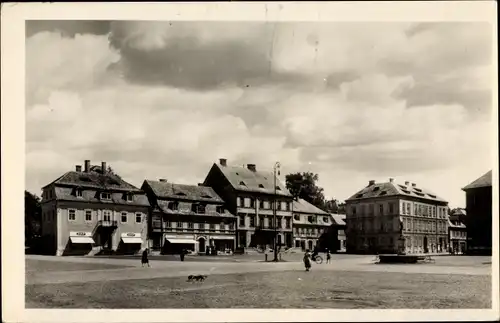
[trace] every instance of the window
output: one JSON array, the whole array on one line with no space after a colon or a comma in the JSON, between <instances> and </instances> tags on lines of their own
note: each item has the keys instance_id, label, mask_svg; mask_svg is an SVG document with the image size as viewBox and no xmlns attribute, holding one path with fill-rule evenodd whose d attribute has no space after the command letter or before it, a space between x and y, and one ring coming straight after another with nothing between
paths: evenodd
<instances>
[{"instance_id":1,"label":"window","mask_svg":"<svg viewBox=\"0 0 500 323\"><path fill-rule=\"evenodd\" d=\"M282 218L280 217L278 217L276 218L277 222L277 227L280 228L282 227Z\"/></svg>"},{"instance_id":2,"label":"window","mask_svg":"<svg viewBox=\"0 0 500 323\"><path fill-rule=\"evenodd\" d=\"M216 206L216 212L220 214L223 214L224 213L224 209L223 206Z\"/></svg>"},{"instance_id":3,"label":"window","mask_svg":"<svg viewBox=\"0 0 500 323\"><path fill-rule=\"evenodd\" d=\"M133 195L129 193L125 195L125 198L127 202L132 202L133 200Z\"/></svg>"},{"instance_id":4,"label":"window","mask_svg":"<svg viewBox=\"0 0 500 323\"><path fill-rule=\"evenodd\" d=\"M323 218L323 222L328 223L329 223L329 219L328 216L324 216Z\"/></svg>"},{"instance_id":5,"label":"window","mask_svg":"<svg viewBox=\"0 0 500 323\"><path fill-rule=\"evenodd\" d=\"M389 213L392 214L394 213L394 203L389 203Z\"/></svg>"},{"instance_id":6,"label":"window","mask_svg":"<svg viewBox=\"0 0 500 323\"><path fill-rule=\"evenodd\" d=\"M255 227L255 218L254 216L250 216L249 218L250 222L249 226L251 227Z\"/></svg>"},{"instance_id":7,"label":"window","mask_svg":"<svg viewBox=\"0 0 500 323\"><path fill-rule=\"evenodd\" d=\"M384 208L383 204L380 204L379 207L379 215L383 215L384 213Z\"/></svg>"},{"instance_id":8,"label":"window","mask_svg":"<svg viewBox=\"0 0 500 323\"><path fill-rule=\"evenodd\" d=\"M294 214L294 220L299 221L300 221L300 215L298 214Z\"/></svg>"},{"instance_id":9,"label":"window","mask_svg":"<svg viewBox=\"0 0 500 323\"><path fill-rule=\"evenodd\" d=\"M290 202L286 202L286 211L290 211L291 205L290 207L291 203Z\"/></svg>"},{"instance_id":10,"label":"window","mask_svg":"<svg viewBox=\"0 0 500 323\"><path fill-rule=\"evenodd\" d=\"M92 221L92 211L90 210L86 210L85 213L85 221L90 222Z\"/></svg>"},{"instance_id":11,"label":"window","mask_svg":"<svg viewBox=\"0 0 500 323\"><path fill-rule=\"evenodd\" d=\"M106 200L111 200L111 194L107 192L102 192L101 195L101 199Z\"/></svg>"},{"instance_id":12,"label":"window","mask_svg":"<svg viewBox=\"0 0 500 323\"><path fill-rule=\"evenodd\" d=\"M277 203L276 201L277 205L277 210L282 210L282 203L278 201Z\"/></svg>"},{"instance_id":13,"label":"window","mask_svg":"<svg viewBox=\"0 0 500 323\"><path fill-rule=\"evenodd\" d=\"M136 223L141 223L142 219L142 215L140 213L136 213L135 218Z\"/></svg>"},{"instance_id":14,"label":"window","mask_svg":"<svg viewBox=\"0 0 500 323\"><path fill-rule=\"evenodd\" d=\"M259 184L259 188L264 188L264 185L263 184Z\"/></svg>"},{"instance_id":15,"label":"window","mask_svg":"<svg viewBox=\"0 0 500 323\"><path fill-rule=\"evenodd\" d=\"M276 190L278 190L278 191L282 189L278 186L276 186Z\"/></svg>"},{"instance_id":16,"label":"window","mask_svg":"<svg viewBox=\"0 0 500 323\"><path fill-rule=\"evenodd\" d=\"M126 223L127 221L127 214L126 212L122 212L121 215L121 223Z\"/></svg>"},{"instance_id":17,"label":"window","mask_svg":"<svg viewBox=\"0 0 500 323\"><path fill-rule=\"evenodd\" d=\"M352 214L355 215L356 215L356 206L353 206L352 209Z\"/></svg>"},{"instance_id":18,"label":"window","mask_svg":"<svg viewBox=\"0 0 500 323\"><path fill-rule=\"evenodd\" d=\"M234 230L234 224L232 223L229 224L229 229L232 230Z\"/></svg>"},{"instance_id":19,"label":"window","mask_svg":"<svg viewBox=\"0 0 500 323\"><path fill-rule=\"evenodd\" d=\"M414 204L414 215L418 215L418 208L417 204Z\"/></svg>"},{"instance_id":20,"label":"window","mask_svg":"<svg viewBox=\"0 0 500 323\"><path fill-rule=\"evenodd\" d=\"M240 215L239 218L239 225L240 227L244 227L245 225L245 217L244 215Z\"/></svg>"},{"instance_id":21,"label":"window","mask_svg":"<svg viewBox=\"0 0 500 323\"><path fill-rule=\"evenodd\" d=\"M264 227L264 218L263 216L259 216L259 225L260 227Z\"/></svg>"},{"instance_id":22,"label":"window","mask_svg":"<svg viewBox=\"0 0 500 323\"><path fill-rule=\"evenodd\" d=\"M260 200L259 203L259 207L260 209L264 209L264 201Z\"/></svg>"},{"instance_id":23,"label":"window","mask_svg":"<svg viewBox=\"0 0 500 323\"><path fill-rule=\"evenodd\" d=\"M286 220L286 228L289 228L287 229L291 228L291 219L287 217Z\"/></svg>"},{"instance_id":24,"label":"window","mask_svg":"<svg viewBox=\"0 0 500 323\"><path fill-rule=\"evenodd\" d=\"M168 205L168 209L173 210L178 210L178 202L169 202Z\"/></svg>"},{"instance_id":25,"label":"window","mask_svg":"<svg viewBox=\"0 0 500 323\"><path fill-rule=\"evenodd\" d=\"M76 189L75 194L77 197L82 197L83 194L81 193L83 193L81 189Z\"/></svg>"},{"instance_id":26,"label":"window","mask_svg":"<svg viewBox=\"0 0 500 323\"><path fill-rule=\"evenodd\" d=\"M246 185L243 181L240 181L239 185L243 186L247 186Z\"/></svg>"},{"instance_id":27,"label":"window","mask_svg":"<svg viewBox=\"0 0 500 323\"><path fill-rule=\"evenodd\" d=\"M211 230L215 230L215 224L214 223L210 223L209 227Z\"/></svg>"},{"instance_id":28,"label":"window","mask_svg":"<svg viewBox=\"0 0 500 323\"><path fill-rule=\"evenodd\" d=\"M411 212L411 203L407 203L406 206L406 211L409 216Z\"/></svg>"},{"instance_id":29,"label":"window","mask_svg":"<svg viewBox=\"0 0 500 323\"><path fill-rule=\"evenodd\" d=\"M244 198L244 207L250 207L250 198Z\"/></svg>"},{"instance_id":30,"label":"window","mask_svg":"<svg viewBox=\"0 0 500 323\"><path fill-rule=\"evenodd\" d=\"M169 221L167 221L165 222L166 228L171 228L172 227L172 223Z\"/></svg>"},{"instance_id":31,"label":"window","mask_svg":"<svg viewBox=\"0 0 500 323\"><path fill-rule=\"evenodd\" d=\"M108 222L112 221L111 220L111 212L109 211L103 211L103 221Z\"/></svg>"},{"instance_id":32,"label":"window","mask_svg":"<svg viewBox=\"0 0 500 323\"><path fill-rule=\"evenodd\" d=\"M188 228L190 229L194 229L194 223L190 222L188 222Z\"/></svg>"},{"instance_id":33,"label":"window","mask_svg":"<svg viewBox=\"0 0 500 323\"><path fill-rule=\"evenodd\" d=\"M252 198L250 198L250 207L253 208L255 207L255 200Z\"/></svg>"},{"instance_id":34,"label":"window","mask_svg":"<svg viewBox=\"0 0 500 323\"><path fill-rule=\"evenodd\" d=\"M182 222L177 222L176 224L176 228L182 228Z\"/></svg>"}]
</instances>

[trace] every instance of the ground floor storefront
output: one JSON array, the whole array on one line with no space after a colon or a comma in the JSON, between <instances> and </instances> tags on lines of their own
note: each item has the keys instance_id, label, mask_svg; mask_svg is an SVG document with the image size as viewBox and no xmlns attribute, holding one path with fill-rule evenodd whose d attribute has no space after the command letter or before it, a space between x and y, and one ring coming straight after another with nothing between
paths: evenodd
<instances>
[{"instance_id":1,"label":"ground floor storefront","mask_svg":"<svg viewBox=\"0 0 500 323\"><path fill-rule=\"evenodd\" d=\"M183 251L189 253L196 254L233 253L235 246L235 236L230 234L226 235L222 234L187 234L157 233L152 233L150 244L153 252L158 252L162 254L179 254Z\"/></svg>"},{"instance_id":2,"label":"ground floor storefront","mask_svg":"<svg viewBox=\"0 0 500 323\"><path fill-rule=\"evenodd\" d=\"M262 249L269 248L274 248L275 238L276 236L276 243L278 247L287 248L293 247L292 240L292 232L283 231L265 230L241 230L237 232L238 246L245 248L258 248Z\"/></svg>"},{"instance_id":3,"label":"ground floor storefront","mask_svg":"<svg viewBox=\"0 0 500 323\"><path fill-rule=\"evenodd\" d=\"M452 239L450 242L450 252L453 254L465 254L467 251L467 244L465 240L457 239Z\"/></svg>"},{"instance_id":4,"label":"ground floor storefront","mask_svg":"<svg viewBox=\"0 0 500 323\"><path fill-rule=\"evenodd\" d=\"M63 249L57 251L56 255L64 256L83 255L116 254L131 255L140 253L145 242L141 233L139 232L124 232L120 233L115 230L96 230L95 232L89 231L70 231L69 234L68 240Z\"/></svg>"}]
</instances>

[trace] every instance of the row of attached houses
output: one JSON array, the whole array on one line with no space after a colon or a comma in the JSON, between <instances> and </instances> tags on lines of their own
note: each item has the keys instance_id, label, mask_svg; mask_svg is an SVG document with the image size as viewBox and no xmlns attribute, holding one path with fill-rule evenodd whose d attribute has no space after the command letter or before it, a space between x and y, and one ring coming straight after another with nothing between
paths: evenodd
<instances>
[{"instance_id":1,"label":"row of attached houses","mask_svg":"<svg viewBox=\"0 0 500 323\"><path fill-rule=\"evenodd\" d=\"M320 237L333 227L343 229L343 224L335 222L332 216L301 199L294 199L283 183L276 178L273 172L259 171L252 163L245 167L229 166L224 158L214 163L204 182L197 185L186 185L171 183L165 179L144 181L140 189L128 183L108 169L105 161L98 165L93 165L86 159L83 170L80 165L42 188L42 248L46 253L60 255L83 254L135 254L147 248L163 253L178 253L182 250L190 250L195 253L228 252L240 248L260 248L273 246L275 234L279 246L312 249L319 246Z\"/></svg>"}]
</instances>

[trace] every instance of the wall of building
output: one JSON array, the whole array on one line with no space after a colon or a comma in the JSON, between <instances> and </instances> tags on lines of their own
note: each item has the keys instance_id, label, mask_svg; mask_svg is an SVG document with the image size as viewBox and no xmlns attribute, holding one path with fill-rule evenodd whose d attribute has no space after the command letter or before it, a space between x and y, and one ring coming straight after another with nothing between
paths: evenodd
<instances>
[{"instance_id":1,"label":"wall of building","mask_svg":"<svg viewBox=\"0 0 500 323\"><path fill-rule=\"evenodd\" d=\"M485 187L468 190L466 193L466 210L467 214L466 219L467 234L468 240L467 251L471 254L480 254L491 255L492 245L492 191L491 187Z\"/></svg>"}]
</instances>

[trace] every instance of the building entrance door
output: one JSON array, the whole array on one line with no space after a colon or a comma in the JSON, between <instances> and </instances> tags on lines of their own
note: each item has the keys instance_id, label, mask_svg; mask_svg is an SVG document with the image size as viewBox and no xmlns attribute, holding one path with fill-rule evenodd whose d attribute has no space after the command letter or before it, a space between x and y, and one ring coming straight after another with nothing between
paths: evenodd
<instances>
[{"instance_id":1,"label":"building entrance door","mask_svg":"<svg viewBox=\"0 0 500 323\"><path fill-rule=\"evenodd\" d=\"M428 253L429 252L428 245L428 240L427 236L424 236L423 242L424 246L424 253Z\"/></svg>"},{"instance_id":2,"label":"building entrance door","mask_svg":"<svg viewBox=\"0 0 500 323\"><path fill-rule=\"evenodd\" d=\"M205 238L202 237L198 239L199 245L198 243L199 247L199 252L201 253L205 253L205 245L206 243Z\"/></svg>"}]
</instances>

